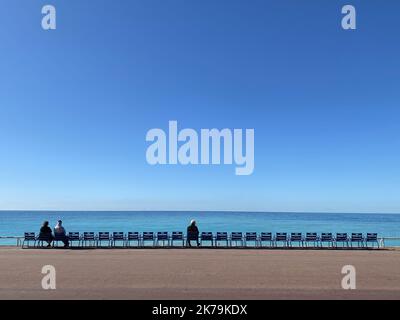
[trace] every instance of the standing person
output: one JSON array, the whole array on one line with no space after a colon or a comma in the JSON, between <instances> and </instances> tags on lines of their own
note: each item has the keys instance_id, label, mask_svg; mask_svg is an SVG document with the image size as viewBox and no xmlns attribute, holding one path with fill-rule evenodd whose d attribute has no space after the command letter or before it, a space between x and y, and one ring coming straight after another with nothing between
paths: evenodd
<instances>
[{"instance_id":1,"label":"standing person","mask_svg":"<svg viewBox=\"0 0 400 320\"><path fill-rule=\"evenodd\" d=\"M195 220L192 220L187 228L187 246L191 247L191 241L196 241L197 247L201 246L200 245L199 238L199 231Z\"/></svg>"},{"instance_id":2,"label":"standing person","mask_svg":"<svg viewBox=\"0 0 400 320\"><path fill-rule=\"evenodd\" d=\"M62 221L60 220L58 220L57 224L54 228L54 235L56 240L59 240L63 242L65 248L69 247L69 240L66 234L66 230L65 229L62 225Z\"/></svg>"},{"instance_id":3,"label":"standing person","mask_svg":"<svg viewBox=\"0 0 400 320\"><path fill-rule=\"evenodd\" d=\"M48 245L47 247L50 247L53 240L53 237L51 228L49 226L49 222L45 220L40 230L39 236L39 240L45 241L49 244Z\"/></svg>"}]
</instances>

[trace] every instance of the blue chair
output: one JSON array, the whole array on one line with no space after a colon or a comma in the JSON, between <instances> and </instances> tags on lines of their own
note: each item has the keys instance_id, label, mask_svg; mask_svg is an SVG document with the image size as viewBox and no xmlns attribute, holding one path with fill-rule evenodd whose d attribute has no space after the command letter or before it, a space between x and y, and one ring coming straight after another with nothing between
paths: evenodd
<instances>
[{"instance_id":1,"label":"blue chair","mask_svg":"<svg viewBox=\"0 0 400 320\"><path fill-rule=\"evenodd\" d=\"M313 247L318 247L319 239L318 234L314 232L307 232L304 241L306 247L308 247L308 244L311 243L313 244Z\"/></svg>"},{"instance_id":2,"label":"blue chair","mask_svg":"<svg viewBox=\"0 0 400 320\"><path fill-rule=\"evenodd\" d=\"M81 245L82 247L86 247L88 243L89 247L95 247L96 241L95 233L93 232L84 232L81 239Z\"/></svg>"},{"instance_id":3,"label":"blue chair","mask_svg":"<svg viewBox=\"0 0 400 320\"><path fill-rule=\"evenodd\" d=\"M282 243L284 247L288 247L289 243L287 233L278 232L280 233L276 233L274 241L275 246L278 247L278 245L280 242Z\"/></svg>"},{"instance_id":4,"label":"blue chair","mask_svg":"<svg viewBox=\"0 0 400 320\"><path fill-rule=\"evenodd\" d=\"M217 232L215 240L215 247L217 247L220 242L225 242L227 247L229 246L228 233L226 232Z\"/></svg>"},{"instance_id":5,"label":"blue chair","mask_svg":"<svg viewBox=\"0 0 400 320\"><path fill-rule=\"evenodd\" d=\"M171 246L174 246L174 242L177 241L182 242L182 248L184 245L184 237L183 232L179 232L175 231L176 232L172 232L171 239Z\"/></svg>"},{"instance_id":6,"label":"blue chair","mask_svg":"<svg viewBox=\"0 0 400 320\"><path fill-rule=\"evenodd\" d=\"M142 244L144 247L146 242L151 242L153 247L154 247L155 243L154 233L152 232L143 232L142 237Z\"/></svg>"},{"instance_id":7,"label":"blue chair","mask_svg":"<svg viewBox=\"0 0 400 320\"><path fill-rule=\"evenodd\" d=\"M350 240L350 244L352 248L353 247L353 243L357 243L358 248L363 247L364 247L364 239L362 233L352 233Z\"/></svg>"},{"instance_id":8,"label":"blue chair","mask_svg":"<svg viewBox=\"0 0 400 320\"><path fill-rule=\"evenodd\" d=\"M333 247L334 245L334 239L332 233L322 233L321 235L320 242L320 246L323 247L323 243L328 243L328 247Z\"/></svg>"},{"instance_id":9,"label":"blue chair","mask_svg":"<svg viewBox=\"0 0 400 320\"><path fill-rule=\"evenodd\" d=\"M212 247L214 244L214 238L212 232L202 232L201 235L200 240L201 246L203 246L203 242L210 242Z\"/></svg>"},{"instance_id":10,"label":"blue chair","mask_svg":"<svg viewBox=\"0 0 400 320\"><path fill-rule=\"evenodd\" d=\"M48 243L47 247L50 247L51 243L54 239L55 238L51 235L53 234L40 235L40 233L36 240L36 246L39 247L44 247L44 243L46 242Z\"/></svg>"},{"instance_id":11,"label":"blue chair","mask_svg":"<svg viewBox=\"0 0 400 320\"><path fill-rule=\"evenodd\" d=\"M36 237L34 232L25 232L24 235L24 239L22 243L22 248L26 247L25 246L25 243L27 243L27 248L31 247L30 246L30 242L33 242L33 247L37 246L36 245Z\"/></svg>"},{"instance_id":12,"label":"blue chair","mask_svg":"<svg viewBox=\"0 0 400 320\"><path fill-rule=\"evenodd\" d=\"M259 241L260 247L262 247L264 242L269 242L269 247L273 247L274 245L274 241L273 236L271 232L263 232L260 234L260 238Z\"/></svg>"},{"instance_id":13,"label":"blue chair","mask_svg":"<svg viewBox=\"0 0 400 320\"><path fill-rule=\"evenodd\" d=\"M191 242L194 241L195 241L197 246L201 245L200 244L199 237L199 233L197 232L189 232L191 231L187 232L186 241L187 246L190 247L191 247Z\"/></svg>"},{"instance_id":14,"label":"blue chair","mask_svg":"<svg viewBox=\"0 0 400 320\"><path fill-rule=\"evenodd\" d=\"M100 232L98 233L97 242L97 247L101 247L102 246L102 242L106 242L107 243L107 247L110 247L111 245L111 240L110 233L108 232Z\"/></svg>"},{"instance_id":15,"label":"blue chair","mask_svg":"<svg viewBox=\"0 0 400 320\"><path fill-rule=\"evenodd\" d=\"M365 244L368 249L368 243L372 243L372 247L374 247L375 242L376 243L378 248L380 247L378 239L378 234L376 233L367 233L367 235L365 239Z\"/></svg>"},{"instance_id":16,"label":"blue chair","mask_svg":"<svg viewBox=\"0 0 400 320\"><path fill-rule=\"evenodd\" d=\"M56 247L58 247L59 242L63 242L63 244L66 240L70 241L69 240L68 236L64 234L60 235L56 233L55 234L53 240L53 248Z\"/></svg>"},{"instance_id":17,"label":"blue chair","mask_svg":"<svg viewBox=\"0 0 400 320\"><path fill-rule=\"evenodd\" d=\"M293 247L293 242L298 243L299 247L303 246L303 239L304 241L302 234L303 233L291 233L290 238L290 247Z\"/></svg>"},{"instance_id":18,"label":"blue chair","mask_svg":"<svg viewBox=\"0 0 400 320\"><path fill-rule=\"evenodd\" d=\"M131 244L131 242L137 242L137 247L140 247L140 237L139 232L128 232L126 240L126 247L132 247Z\"/></svg>"},{"instance_id":19,"label":"blue chair","mask_svg":"<svg viewBox=\"0 0 400 320\"><path fill-rule=\"evenodd\" d=\"M233 232L231 233L230 242L230 246L232 247L234 241L236 247L239 242L241 247L242 246L244 245L243 236L242 232Z\"/></svg>"},{"instance_id":20,"label":"blue chair","mask_svg":"<svg viewBox=\"0 0 400 320\"><path fill-rule=\"evenodd\" d=\"M159 232L157 233L156 246L160 246L159 245L161 241L164 247L165 243L166 241L168 246L169 244L169 237L168 232Z\"/></svg>"},{"instance_id":21,"label":"blue chair","mask_svg":"<svg viewBox=\"0 0 400 320\"><path fill-rule=\"evenodd\" d=\"M247 243L250 242L254 242L254 247L256 247L258 246L258 242L257 233L255 232L246 232L245 236L245 240L244 243L245 247L247 247Z\"/></svg>"},{"instance_id":22,"label":"blue chair","mask_svg":"<svg viewBox=\"0 0 400 320\"><path fill-rule=\"evenodd\" d=\"M78 247L80 244L81 238L79 232L69 232L68 235L68 239L70 243L71 248L72 247L74 242L78 242Z\"/></svg>"},{"instance_id":23,"label":"blue chair","mask_svg":"<svg viewBox=\"0 0 400 320\"><path fill-rule=\"evenodd\" d=\"M125 245L125 240L126 240L123 232L113 232L111 243L111 246L114 248L118 246L116 246L117 242L121 242L123 248Z\"/></svg>"},{"instance_id":24,"label":"blue chair","mask_svg":"<svg viewBox=\"0 0 400 320\"><path fill-rule=\"evenodd\" d=\"M346 243L346 247L349 247L349 241L347 233L337 233L336 236L335 241L335 245L336 249L338 247L338 243L342 243L342 246L343 248Z\"/></svg>"}]
</instances>

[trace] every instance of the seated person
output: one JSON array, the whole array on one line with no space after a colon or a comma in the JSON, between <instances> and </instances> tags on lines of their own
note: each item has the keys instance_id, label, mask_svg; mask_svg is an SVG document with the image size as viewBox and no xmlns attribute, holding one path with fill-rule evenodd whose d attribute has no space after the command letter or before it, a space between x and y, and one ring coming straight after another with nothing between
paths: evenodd
<instances>
[{"instance_id":1,"label":"seated person","mask_svg":"<svg viewBox=\"0 0 400 320\"><path fill-rule=\"evenodd\" d=\"M53 237L51 228L49 226L49 222L45 220L40 230L38 241L45 241L48 243L48 247L50 247L53 240Z\"/></svg>"},{"instance_id":2,"label":"seated person","mask_svg":"<svg viewBox=\"0 0 400 320\"><path fill-rule=\"evenodd\" d=\"M69 240L66 234L66 230L65 229L62 225L62 221L60 219L57 223L57 224L54 229L55 240L56 239L61 241L64 243L64 247L68 247L69 245Z\"/></svg>"},{"instance_id":3,"label":"seated person","mask_svg":"<svg viewBox=\"0 0 400 320\"><path fill-rule=\"evenodd\" d=\"M193 219L187 229L187 246L191 247L191 241L196 241L198 247L199 245L200 247L199 236L199 231L196 225L196 221L194 220Z\"/></svg>"}]
</instances>

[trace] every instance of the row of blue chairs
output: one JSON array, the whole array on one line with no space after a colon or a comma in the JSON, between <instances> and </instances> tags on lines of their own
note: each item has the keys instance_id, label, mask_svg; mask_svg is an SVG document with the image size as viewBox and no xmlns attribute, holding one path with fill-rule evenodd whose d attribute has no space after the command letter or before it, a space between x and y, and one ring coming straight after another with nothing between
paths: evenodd
<instances>
[{"instance_id":1,"label":"row of blue chairs","mask_svg":"<svg viewBox=\"0 0 400 320\"><path fill-rule=\"evenodd\" d=\"M300 247L323 247L325 243L329 247L338 247L338 243L344 247L351 248L355 244L359 247L368 247L370 244L379 248L378 233L367 233L365 237L360 233L352 233L349 235L346 233L337 233L334 235L331 233L323 233L319 235L316 233L279 233L263 232L259 234L255 232L232 232L230 235L226 232L217 232L215 235L211 232L203 232L199 235L186 237L183 232L173 232L170 234L167 232L129 232L125 234L124 232L100 232L96 234L93 232L69 232L67 237L72 247L74 243L81 247L115 247L119 246L126 247L141 247L150 242L154 246L176 246L177 243L183 246L190 240L199 240L200 244L206 243L212 246L237 247L247 247L249 243L256 247L293 247L294 244ZM48 239L42 239L33 232L26 232L22 243L22 247L29 246L32 241L34 246L42 246ZM65 239L55 237L53 240L53 247L59 245L57 244Z\"/></svg>"}]
</instances>

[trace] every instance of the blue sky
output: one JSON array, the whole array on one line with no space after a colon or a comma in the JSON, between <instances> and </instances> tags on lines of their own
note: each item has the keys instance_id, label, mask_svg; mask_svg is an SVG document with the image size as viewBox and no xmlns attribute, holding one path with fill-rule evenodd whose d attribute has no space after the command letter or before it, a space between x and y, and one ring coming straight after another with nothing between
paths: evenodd
<instances>
[{"instance_id":1,"label":"blue sky","mask_svg":"<svg viewBox=\"0 0 400 320\"><path fill-rule=\"evenodd\" d=\"M400 212L400 89L399 1L327 1L205 0L201 1L175 0L97 0L41 1L3 0L0 16L0 209L103 210L229 210L353 212ZM252 176L235 176L233 166L149 166L146 161L146 132L153 128L167 129L169 120L177 120L180 128L255 128L255 170ZM341 7L349 2L357 8L357 30L345 31L341 28ZM41 27L41 7L51 3L57 8L57 31L44 31Z\"/></svg>"}]
</instances>

